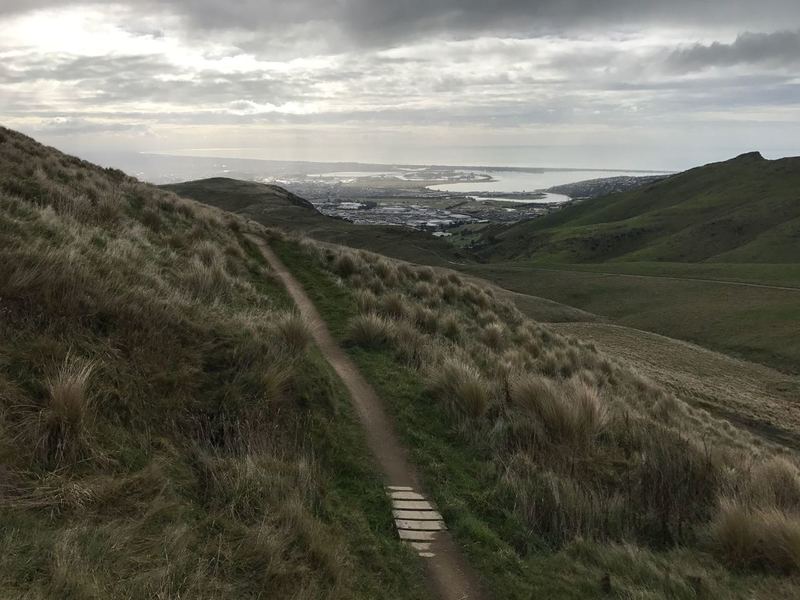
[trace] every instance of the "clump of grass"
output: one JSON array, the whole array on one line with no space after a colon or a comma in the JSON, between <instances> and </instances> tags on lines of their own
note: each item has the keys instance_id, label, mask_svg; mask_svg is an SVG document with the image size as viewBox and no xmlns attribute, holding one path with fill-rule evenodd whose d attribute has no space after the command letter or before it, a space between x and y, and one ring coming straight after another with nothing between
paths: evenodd
<instances>
[{"instance_id":1,"label":"clump of grass","mask_svg":"<svg viewBox=\"0 0 800 600\"><path fill-rule=\"evenodd\" d=\"M752 471L748 491L751 501L755 504L760 506L775 507L788 510L800 510L800 474L796 465L783 456L774 456L757 465Z\"/></svg>"},{"instance_id":2,"label":"clump of grass","mask_svg":"<svg viewBox=\"0 0 800 600\"><path fill-rule=\"evenodd\" d=\"M459 296L459 287L455 285L451 282L445 280L440 289L441 296L444 301L449 304L453 304L457 300Z\"/></svg>"},{"instance_id":3,"label":"clump of grass","mask_svg":"<svg viewBox=\"0 0 800 600\"><path fill-rule=\"evenodd\" d=\"M506 343L505 334L506 334L505 329L499 322L493 322L484 327L481 336L481 341L488 347L495 351L502 350Z\"/></svg>"},{"instance_id":4,"label":"clump of grass","mask_svg":"<svg viewBox=\"0 0 800 600\"><path fill-rule=\"evenodd\" d=\"M727 499L721 502L719 511L711 525L710 531L715 550L729 565L740 568L751 568L772 570L781 573L792 573L800 570L800 517L775 508L753 509L733 500Z\"/></svg>"},{"instance_id":5,"label":"clump of grass","mask_svg":"<svg viewBox=\"0 0 800 600\"><path fill-rule=\"evenodd\" d=\"M356 273L360 270L356 258L348 252L341 252L334 261L334 269L342 278L347 278Z\"/></svg>"},{"instance_id":6,"label":"clump of grass","mask_svg":"<svg viewBox=\"0 0 800 600\"><path fill-rule=\"evenodd\" d=\"M392 324L382 316L372 313L358 315L351 319L349 326L349 339L357 345L368 348L376 348L385 347L389 342L391 338L392 328Z\"/></svg>"},{"instance_id":7,"label":"clump of grass","mask_svg":"<svg viewBox=\"0 0 800 600\"><path fill-rule=\"evenodd\" d=\"M460 337L462 329L458 317L452 313L447 313L439 320L439 330L442 335L451 340L456 340Z\"/></svg>"},{"instance_id":8,"label":"clump of grass","mask_svg":"<svg viewBox=\"0 0 800 600\"><path fill-rule=\"evenodd\" d=\"M46 387L48 394L45 405L39 416L39 428L36 445L43 464L53 467L72 462L84 456L89 450L89 429L91 402L88 389L88 385L95 367L93 362L68 355L56 372L47 378Z\"/></svg>"},{"instance_id":9,"label":"clump of grass","mask_svg":"<svg viewBox=\"0 0 800 600\"><path fill-rule=\"evenodd\" d=\"M390 287L397 285L398 281L398 275L396 267L386 259L378 259L373 266L374 271L384 284Z\"/></svg>"},{"instance_id":10,"label":"clump of grass","mask_svg":"<svg viewBox=\"0 0 800 600\"><path fill-rule=\"evenodd\" d=\"M432 345L428 339L422 334L410 323L406 321L400 321L395 324L392 329L392 338L395 354L402 360L408 364L418 367L426 363L432 349Z\"/></svg>"},{"instance_id":11,"label":"clump of grass","mask_svg":"<svg viewBox=\"0 0 800 600\"><path fill-rule=\"evenodd\" d=\"M428 379L429 387L434 394L449 407L451 411L460 416L475 419L479 418L484 415L489 408L492 398L491 388L489 384L477 368L458 358L449 358L431 372Z\"/></svg>"},{"instance_id":12,"label":"clump of grass","mask_svg":"<svg viewBox=\"0 0 800 600\"><path fill-rule=\"evenodd\" d=\"M490 305L490 299L486 293L475 285L471 284L465 286L462 290L462 298L465 302L474 306L480 309L487 309Z\"/></svg>"},{"instance_id":13,"label":"clump of grass","mask_svg":"<svg viewBox=\"0 0 800 600\"><path fill-rule=\"evenodd\" d=\"M209 264L204 263L202 259L196 257L191 261L183 274L183 278L188 289L192 296L200 300L211 301L224 297L230 290L232 283L230 278L224 267L224 262L219 255L215 255L215 259Z\"/></svg>"},{"instance_id":14,"label":"clump of grass","mask_svg":"<svg viewBox=\"0 0 800 600\"><path fill-rule=\"evenodd\" d=\"M378 298L370 289L358 289L355 293L355 300L360 312L365 313L373 312L377 311L379 305Z\"/></svg>"},{"instance_id":15,"label":"clump of grass","mask_svg":"<svg viewBox=\"0 0 800 600\"><path fill-rule=\"evenodd\" d=\"M560 385L548 379L534 375L521 375L511 381L510 396L514 405L525 412L534 420L536 436L540 443L585 447L590 444L606 424L607 416L606 408L596 388L592 388L581 381L573 380Z\"/></svg>"},{"instance_id":16,"label":"clump of grass","mask_svg":"<svg viewBox=\"0 0 800 600\"><path fill-rule=\"evenodd\" d=\"M439 325L439 317L436 311L430 309L423 306L415 305L413 312L413 319L415 324L423 331L429 334L434 334L437 332Z\"/></svg>"},{"instance_id":17,"label":"clump of grass","mask_svg":"<svg viewBox=\"0 0 800 600\"><path fill-rule=\"evenodd\" d=\"M275 321L275 328L284 348L292 355L296 356L304 352L310 343L312 338L311 332L306 322L302 316L296 313L288 313L279 316Z\"/></svg>"},{"instance_id":18,"label":"clump of grass","mask_svg":"<svg viewBox=\"0 0 800 600\"><path fill-rule=\"evenodd\" d=\"M436 293L436 289L431 284L426 281L421 281L412 287L411 292L413 296L422 300L426 300L430 299L434 297Z\"/></svg>"},{"instance_id":19,"label":"clump of grass","mask_svg":"<svg viewBox=\"0 0 800 600\"><path fill-rule=\"evenodd\" d=\"M418 267L415 271L418 280L426 282L432 282L435 278L435 274L434 270L430 267Z\"/></svg>"},{"instance_id":20,"label":"clump of grass","mask_svg":"<svg viewBox=\"0 0 800 600\"><path fill-rule=\"evenodd\" d=\"M401 319L407 315L407 307L408 301L401 294L395 293L390 293L379 299L379 310L381 314L394 319Z\"/></svg>"}]
</instances>

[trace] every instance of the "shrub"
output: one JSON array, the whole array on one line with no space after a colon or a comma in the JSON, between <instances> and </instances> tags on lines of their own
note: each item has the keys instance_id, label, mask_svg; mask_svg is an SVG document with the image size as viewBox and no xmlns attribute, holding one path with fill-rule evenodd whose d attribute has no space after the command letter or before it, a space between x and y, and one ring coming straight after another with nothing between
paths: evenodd
<instances>
[{"instance_id":1,"label":"shrub","mask_svg":"<svg viewBox=\"0 0 800 600\"><path fill-rule=\"evenodd\" d=\"M719 511L710 527L711 537L716 551L730 566L773 570L783 573L800 571L800 517L788 514L776 508L766 509L751 509L742 504L727 498L720 503Z\"/></svg>"},{"instance_id":2,"label":"shrub","mask_svg":"<svg viewBox=\"0 0 800 600\"><path fill-rule=\"evenodd\" d=\"M349 339L356 344L363 347L372 348L385 347L390 339L391 331L391 323L379 315L372 313L355 316L350 322L349 331Z\"/></svg>"},{"instance_id":3,"label":"shrub","mask_svg":"<svg viewBox=\"0 0 800 600\"><path fill-rule=\"evenodd\" d=\"M491 397L491 390L489 384L475 367L459 359L449 358L429 376L429 386L435 395L445 402L450 410L458 415L474 419L483 416L489 408Z\"/></svg>"}]
</instances>

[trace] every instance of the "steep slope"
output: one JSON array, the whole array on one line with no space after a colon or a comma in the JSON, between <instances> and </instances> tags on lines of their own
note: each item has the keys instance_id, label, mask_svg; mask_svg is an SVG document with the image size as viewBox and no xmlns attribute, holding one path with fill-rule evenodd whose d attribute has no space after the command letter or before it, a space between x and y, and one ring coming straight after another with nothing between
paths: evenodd
<instances>
[{"instance_id":1,"label":"steep slope","mask_svg":"<svg viewBox=\"0 0 800 600\"><path fill-rule=\"evenodd\" d=\"M0 129L0 541L0 595L4 598L423 598L418 562L395 540L389 505L346 396L319 354L309 346L309 331L253 246L242 236L245 221L63 154L7 129Z\"/></svg>"},{"instance_id":2,"label":"steep slope","mask_svg":"<svg viewBox=\"0 0 800 600\"><path fill-rule=\"evenodd\" d=\"M419 260L423 258L430 263L444 265L462 258L460 252L444 241L422 232L393 226L358 225L322 215L307 201L277 186L248 181L220 178L212 178L163 186L167 189L188 198L240 214L260 223L275 226L323 241L343 244L372 251L407 260Z\"/></svg>"},{"instance_id":3,"label":"steep slope","mask_svg":"<svg viewBox=\"0 0 800 600\"><path fill-rule=\"evenodd\" d=\"M696 168L633 191L585 201L543 218L490 232L479 254L488 259L527 257L559 262L648 261L699 262L703 261L783 263L800 261L800 157L769 161L756 152L727 161Z\"/></svg>"}]
</instances>

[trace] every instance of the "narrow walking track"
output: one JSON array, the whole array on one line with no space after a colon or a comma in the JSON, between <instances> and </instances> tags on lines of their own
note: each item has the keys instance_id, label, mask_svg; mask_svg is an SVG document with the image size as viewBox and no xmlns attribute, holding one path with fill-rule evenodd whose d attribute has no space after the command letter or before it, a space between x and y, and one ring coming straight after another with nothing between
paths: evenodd
<instances>
[{"instance_id":1,"label":"narrow walking track","mask_svg":"<svg viewBox=\"0 0 800 600\"><path fill-rule=\"evenodd\" d=\"M401 444L377 394L333 338L326 325L302 287L264 240L255 236L248 236L258 247L284 285L311 329L314 340L325 358L332 366L347 388L366 433L367 442L386 478L386 491L392 501L393 513L399 537L411 545L424 560L430 581L442 600L479 600L484 598L477 579L469 568L446 528L442 517L422 492L417 474L406 458L406 451Z\"/></svg>"}]
</instances>

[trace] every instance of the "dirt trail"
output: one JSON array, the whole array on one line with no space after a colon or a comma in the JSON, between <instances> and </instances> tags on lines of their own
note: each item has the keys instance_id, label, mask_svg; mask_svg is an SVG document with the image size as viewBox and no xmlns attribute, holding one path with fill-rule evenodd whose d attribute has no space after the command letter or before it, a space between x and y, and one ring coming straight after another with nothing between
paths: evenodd
<instances>
[{"instance_id":1,"label":"dirt trail","mask_svg":"<svg viewBox=\"0 0 800 600\"><path fill-rule=\"evenodd\" d=\"M421 490L418 475L408 461L406 451L399 441L391 421L374 389L363 377L356 366L335 341L322 318L300 284L272 250L262 239L252 236L252 241L256 243L266 259L286 288L304 318L311 328L314 340L324 356L332 366L347 388L366 433L367 441L385 476L387 488ZM430 581L436 592L442 600L479 600L485 597L477 578L472 572L447 531L443 530L424 538L425 542L414 542L425 562Z\"/></svg>"}]
</instances>

